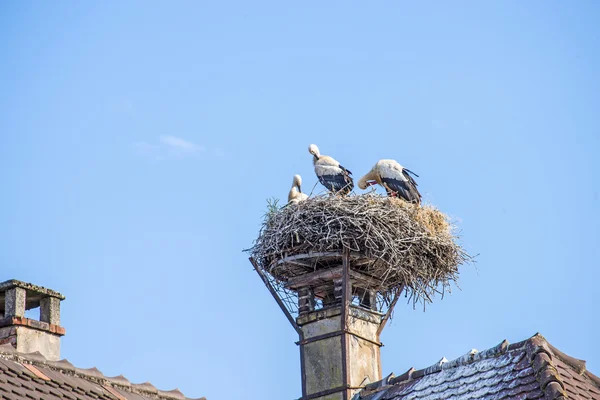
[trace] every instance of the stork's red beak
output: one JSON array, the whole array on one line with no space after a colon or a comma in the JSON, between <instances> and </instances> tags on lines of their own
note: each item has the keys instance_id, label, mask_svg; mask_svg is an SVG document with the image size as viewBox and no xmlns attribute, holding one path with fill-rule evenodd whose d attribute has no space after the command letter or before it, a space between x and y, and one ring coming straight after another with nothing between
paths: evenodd
<instances>
[{"instance_id":1,"label":"stork's red beak","mask_svg":"<svg viewBox=\"0 0 600 400\"><path fill-rule=\"evenodd\" d=\"M375 181L367 181L368 186L371 186L377 184L377 182Z\"/></svg>"}]
</instances>

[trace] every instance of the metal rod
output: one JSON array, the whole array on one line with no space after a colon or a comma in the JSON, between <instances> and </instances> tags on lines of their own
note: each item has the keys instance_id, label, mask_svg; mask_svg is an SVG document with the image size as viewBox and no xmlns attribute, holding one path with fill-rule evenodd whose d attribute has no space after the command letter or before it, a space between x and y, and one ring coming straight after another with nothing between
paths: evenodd
<instances>
[{"instance_id":1,"label":"metal rod","mask_svg":"<svg viewBox=\"0 0 600 400\"><path fill-rule=\"evenodd\" d=\"M341 327L344 332L341 337L342 363L342 380L343 386L348 387L350 384L349 380L348 361L348 336L346 332L348 329L349 301L351 290L349 287L349 250L345 249L343 254L342 277L342 304ZM344 390L343 395L343 400L349 400L349 395L348 390Z\"/></svg>"},{"instance_id":2,"label":"metal rod","mask_svg":"<svg viewBox=\"0 0 600 400\"><path fill-rule=\"evenodd\" d=\"M338 331L330 332L328 333L316 336L306 339L301 340L295 343L297 345L301 346L318 341L342 335L344 333L343 329Z\"/></svg>"},{"instance_id":3,"label":"metal rod","mask_svg":"<svg viewBox=\"0 0 600 400\"><path fill-rule=\"evenodd\" d=\"M392 312L401 294L404 289L405 285L402 285L398 291L397 289L395 296L390 305L376 332L376 337L379 338L379 337L391 315Z\"/></svg>"},{"instance_id":4,"label":"metal rod","mask_svg":"<svg viewBox=\"0 0 600 400\"><path fill-rule=\"evenodd\" d=\"M373 344L379 346L379 347L383 347L383 343L381 342L372 340L360 335L348 330L347 330L344 332L355 337Z\"/></svg>"},{"instance_id":5,"label":"metal rod","mask_svg":"<svg viewBox=\"0 0 600 400\"><path fill-rule=\"evenodd\" d=\"M306 376L305 361L305 350L304 346L300 346L299 350L300 350L301 373L301 383L302 397L305 398L307 394ZM304 342L304 333L300 330L299 336L300 342Z\"/></svg>"},{"instance_id":6,"label":"metal rod","mask_svg":"<svg viewBox=\"0 0 600 400\"><path fill-rule=\"evenodd\" d=\"M349 330L339 330L341 331L336 331L312 337L308 339L303 339L297 342L296 341L296 345L302 346L307 344L326 339L333 337L339 336L345 333L353 336L360 339L371 343L381 347L383 346L383 343L372 340L365 337Z\"/></svg>"},{"instance_id":7,"label":"metal rod","mask_svg":"<svg viewBox=\"0 0 600 400\"><path fill-rule=\"evenodd\" d=\"M299 335L303 335L301 330L292 316L285 306L283 302L269 281L264 274L264 273L259 267L253 257L250 257L249 260L265 285L285 315L292 326Z\"/></svg>"}]
</instances>

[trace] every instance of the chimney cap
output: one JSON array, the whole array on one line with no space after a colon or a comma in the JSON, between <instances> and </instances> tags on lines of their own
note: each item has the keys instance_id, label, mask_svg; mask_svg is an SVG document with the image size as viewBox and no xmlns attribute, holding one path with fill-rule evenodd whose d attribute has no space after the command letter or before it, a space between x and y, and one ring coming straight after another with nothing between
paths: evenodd
<instances>
[{"instance_id":1,"label":"chimney cap","mask_svg":"<svg viewBox=\"0 0 600 400\"><path fill-rule=\"evenodd\" d=\"M44 287L21 281L15 279L11 279L0 283L0 313L4 312L5 305L4 300L6 291L16 288L20 288L26 290L26 309L29 310L40 306L41 299L45 297L51 297L56 298L61 301L65 300L65 296L58 292Z\"/></svg>"}]
</instances>

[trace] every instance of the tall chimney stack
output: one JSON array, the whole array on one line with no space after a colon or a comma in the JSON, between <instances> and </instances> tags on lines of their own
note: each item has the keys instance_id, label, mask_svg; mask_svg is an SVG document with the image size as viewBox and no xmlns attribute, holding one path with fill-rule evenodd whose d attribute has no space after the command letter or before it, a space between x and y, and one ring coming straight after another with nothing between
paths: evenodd
<instances>
[{"instance_id":1,"label":"tall chimney stack","mask_svg":"<svg viewBox=\"0 0 600 400\"><path fill-rule=\"evenodd\" d=\"M380 283L353 267L355 263L364 262L345 253L311 254L299 255L282 259L280 263L302 263L314 271L293 276L282 286L266 275L251 257L251 262L298 334L300 347L303 400L350 400L354 394L368 384L381 380L380 335L393 309L401 289L396 294L392 303L381 313L376 286ZM297 318L293 317L289 307L290 292L297 295Z\"/></svg>"},{"instance_id":2,"label":"tall chimney stack","mask_svg":"<svg viewBox=\"0 0 600 400\"><path fill-rule=\"evenodd\" d=\"M39 351L46 359L56 361L60 359L60 337L65 334L65 329L60 326L60 302L65 299L63 295L53 290L16 280L8 280L0 284L0 345L9 343L15 347L17 351L27 353ZM25 317L25 311L40 307L39 321Z\"/></svg>"}]
</instances>

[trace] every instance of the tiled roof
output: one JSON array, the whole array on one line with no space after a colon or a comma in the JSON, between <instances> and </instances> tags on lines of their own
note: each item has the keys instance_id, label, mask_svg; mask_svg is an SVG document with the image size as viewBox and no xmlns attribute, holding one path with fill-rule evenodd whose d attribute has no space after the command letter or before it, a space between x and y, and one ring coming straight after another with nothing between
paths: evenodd
<instances>
[{"instance_id":1,"label":"tiled roof","mask_svg":"<svg viewBox=\"0 0 600 400\"><path fill-rule=\"evenodd\" d=\"M391 375L381 381L370 384L355 397L364 400L382 400L487 399L545 399L549 400L576 399L589 399L600 400L600 379L586 370L585 361L575 359L564 354L552 346L541 335L537 334L528 340L510 345L506 340L497 346L481 352L475 350L453 361L442 360L428 368L420 370L411 369L397 378Z\"/></svg>"},{"instance_id":2,"label":"tiled roof","mask_svg":"<svg viewBox=\"0 0 600 400\"><path fill-rule=\"evenodd\" d=\"M18 353L10 344L0 346L0 399L16 400L21 399L46 400L88 400L92 399L113 400L189 400L179 390L163 391L156 389L151 383L133 384L122 376L112 377L105 377L97 368L83 369L76 368L66 360L54 362L46 360L39 352L26 354ZM197 400L207 400L203 398Z\"/></svg>"}]
</instances>

